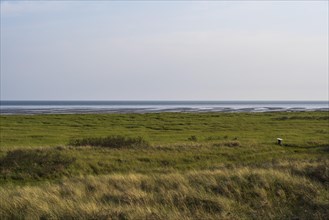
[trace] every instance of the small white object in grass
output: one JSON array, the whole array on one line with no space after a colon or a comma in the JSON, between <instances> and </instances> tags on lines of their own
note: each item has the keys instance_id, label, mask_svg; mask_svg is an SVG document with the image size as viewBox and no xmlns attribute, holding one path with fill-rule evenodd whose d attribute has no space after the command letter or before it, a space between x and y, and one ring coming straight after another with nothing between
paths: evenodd
<instances>
[{"instance_id":1,"label":"small white object in grass","mask_svg":"<svg viewBox=\"0 0 329 220\"><path fill-rule=\"evenodd\" d=\"M279 145L283 145L282 144L283 139L279 138L277 138L277 142Z\"/></svg>"}]
</instances>

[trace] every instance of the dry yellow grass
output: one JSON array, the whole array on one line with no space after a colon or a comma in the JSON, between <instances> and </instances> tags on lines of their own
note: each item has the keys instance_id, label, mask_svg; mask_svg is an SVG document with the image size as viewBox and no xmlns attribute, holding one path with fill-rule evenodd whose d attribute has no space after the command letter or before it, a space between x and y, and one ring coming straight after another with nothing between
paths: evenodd
<instances>
[{"instance_id":1,"label":"dry yellow grass","mask_svg":"<svg viewBox=\"0 0 329 220\"><path fill-rule=\"evenodd\" d=\"M309 166L318 167L324 162L308 162L295 164L284 161L271 168L228 168L220 170L191 171L186 173L175 173L146 175L138 174L117 174L98 176L89 176L64 179L57 183L46 183L41 186L14 186L6 185L1 188L0 215L1 219L110 219L287 219L291 218L312 219L326 219L329 214L329 201L328 184L313 180L309 177L293 171Z\"/></svg>"}]
</instances>

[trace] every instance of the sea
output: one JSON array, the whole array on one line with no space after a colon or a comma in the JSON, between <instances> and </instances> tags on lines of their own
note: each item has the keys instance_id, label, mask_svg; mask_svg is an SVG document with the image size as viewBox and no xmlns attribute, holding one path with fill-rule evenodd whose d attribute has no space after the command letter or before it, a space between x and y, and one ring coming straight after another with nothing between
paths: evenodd
<instances>
[{"instance_id":1,"label":"sea","mask_svg":"<svg viewBox=\"0 0 329 220\"><path fill-rule=\"evenodd\" d=\"M5 115L22 114L26 115L43 114L71 114L106 113L148 113L171 112L286 112L309 111L329 111L329 101L14 101L2 100L0 103L0 114Z\"/></svg>"}]
</instances>

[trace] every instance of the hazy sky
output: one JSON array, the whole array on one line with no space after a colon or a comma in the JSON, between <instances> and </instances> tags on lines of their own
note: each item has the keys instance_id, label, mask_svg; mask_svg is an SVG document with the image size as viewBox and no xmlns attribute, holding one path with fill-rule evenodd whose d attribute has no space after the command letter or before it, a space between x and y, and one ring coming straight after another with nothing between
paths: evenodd
<instances>
[{"instance_id":1,"label":"hazy sky","mask_svg":"<svg viewBox=\"0 0 329 220\"><path fill-rule=\"evenodd\" d=\"M44 2L32 1L1 1L1 100L8 100L328 100L328 1L232 1L213 1L209 2L185 1L131 1L121 2L93 1L48 1Z\"/></svg>"}]
</instances>

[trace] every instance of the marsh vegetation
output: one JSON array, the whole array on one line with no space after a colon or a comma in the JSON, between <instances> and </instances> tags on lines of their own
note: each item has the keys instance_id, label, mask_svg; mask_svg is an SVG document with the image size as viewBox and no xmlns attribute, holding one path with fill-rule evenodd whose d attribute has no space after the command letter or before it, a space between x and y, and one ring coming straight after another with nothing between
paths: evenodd
<instances>
[{"instance_id":1,"label":"marsh vegetation","mask_svg":"<svg viewBox=\"0 0 329 220\"><path fill-rule=\"evenodd\" d=\"M1 123L0 180L0 219L190 219L326 219L329 214L329 123L328 112L297 112L295 113L260 113L246 114L201 113L195 114L173 113L150 114L70 115L0 116ZM282 137L285 143L281 146L276 144L276 137Z\"/></svg>"}]
</instances>

